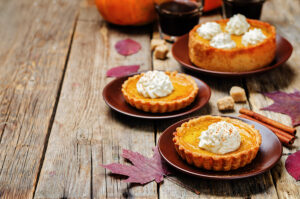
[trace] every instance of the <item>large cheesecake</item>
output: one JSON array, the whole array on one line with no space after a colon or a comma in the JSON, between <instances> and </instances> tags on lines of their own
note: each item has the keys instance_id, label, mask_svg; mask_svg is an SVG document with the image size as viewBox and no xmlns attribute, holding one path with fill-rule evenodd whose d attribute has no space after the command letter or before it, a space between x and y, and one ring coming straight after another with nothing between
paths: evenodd
<instances>
[{"instance_id":1,"label":"large cheesecake","mask_svg":"<svg viewBox=\"0 0 300 199\"><path fill-rule=\"evenodd\" d=\"M189 57L192 63L201 68L214 71L233 72L240 72L249 71L261 68L270 64L273 60L275 56L276 44L276 31L274 27L268 23L256 20L245 19L248 23L249 27L245 33L239 35L228 33L226 27L229 19L213 21L219 25L221 33L225 33L234 43L233 47L225 48L219 48L212 44L215 38L205 38L199 34L199 28L207 23L199 24L192 29L189 34ZM263 40L252 45L251 40L254 32L259 32L263 34ZM248 35L250 36L249 43L242 41L246 40ZM242 39L244 35L246 39Z\"/></svg>"}]
</instances>

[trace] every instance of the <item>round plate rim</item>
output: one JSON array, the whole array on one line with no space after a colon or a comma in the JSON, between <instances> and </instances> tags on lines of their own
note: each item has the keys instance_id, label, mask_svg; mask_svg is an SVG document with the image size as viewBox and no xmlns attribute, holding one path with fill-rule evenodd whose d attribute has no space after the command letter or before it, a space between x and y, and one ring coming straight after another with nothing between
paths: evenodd
<instances>
[{"instance_id":1,"label":"round plate rim","mask_svg":"<svg viewBox=\"0 0 300 199\"><path fill-rule=\"evenodd\" d=\"M156 120L169 119L178 117L193 113L194 112L202 108L209 102L211 95L211 88L202 80L194 76L189 74L184 74L187 75L188 75L200 82L205 86L208 91L208 96L207 94L206 100L202 105L194 109L192 108L186 111L181 113L173 114L170 113L170 115L162 116L153 115L153 116L149 113L145 112L145 114L150 114L147 116L143 116L130 113L123 111L114 106L110 103L108 101L106 98L106 94L105 94L111 85L115 83L116 81L120 81L120 79L126 79L137 74L139 74L146 71L140 71L142 72L133 73L125 76L119 77L116 78L107 84L104 88L102 92L102 95L105 102L109 107L115 111L128 116L138 118L145 119ZM122 81L124 82L126 80ZM199 94L200 93L196 94L199 95Z\"/></svg>"},{"instance_id":2,"label":"round plate rim","mask_svg":"<svg viewBox=\"0 0 300 199\"><path fill-rule=\"evenodd\" d=\"M216 76L231 77L240 77L252 75L262 73L273 69L278 67L287 61L290 57L293 51L293 47L289 41L285 38L282 36L278 34L276 34L276 40L281 39L287 44L289 49L290 49L283 59L282 58L283 61L275 63L276 64L271 64L262 68L251 71L239 72L226 72L209 70L201 68L198 67L192 64L187 63L183 61L179 58L178 57L174 50L179 42L189 36L190 35L186 34L177 38L177 39L172 46L172 54L176 61L180 63L184 68L191 70L198 73L203 73ZM277 46L276 44L276 50L277 48L278 44Z\"/></svg>"},{"instance_id":3,"label":"round plate rim","mask_svg":"<svg viewBox=\"0 0 300 199\"><path fill-rule=\"evenodd\" d=\"M196 117L192 117L181 120L171 125L167 128L164 131L160 136L157 144L159 152L162 157L169 165L183 173L193 176L194 176L207 179L218 180L231 180L242 179L255 176L263 173L269 170L275 166L278 162L282 156L283 151L283 147L282 144L276 135L274 135L274 139L279 143L281 152L273 163L269 166L261 170L255 172L244 174L238 174L230 176L215 176L208 174L201 174L192 172L175 165L164 156L163 152L162 152L160 147L162 136L167 133L170 128L178 127L181 124L191 119L199 117L200 116L194 116ZM272 133L271 130L264 126L254 121L243 118L233 116L219 115L220 116L224 117L228 117L241 120L243 121L247 121L255 123L261 126ZM185 163L185 164L189 165L186 163Z\"/></svg>"}]
</instances>

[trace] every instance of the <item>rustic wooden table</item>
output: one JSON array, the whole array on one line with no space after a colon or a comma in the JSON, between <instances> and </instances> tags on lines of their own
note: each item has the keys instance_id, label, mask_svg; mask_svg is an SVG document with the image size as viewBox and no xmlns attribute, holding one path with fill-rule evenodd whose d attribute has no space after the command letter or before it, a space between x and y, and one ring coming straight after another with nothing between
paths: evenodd
<instances>
[{"instance_id":1,"label":"rustic wooden table","mask_svg":"<svg viewBox=\"0 0 300 199\"><path fill-rule=\"evenodd\" d=\"M293 148L284 148L283 155L279 163L270 171L255 177L233 181L215 181L195 178L178 173L175 177L167 177L162 184L150 183L144 186L134 186L124 183L99 165L115 162L125 162L120 156L122 149L138 151L147 156L152 156L152 149L156 144L161 132L168 126L184 117L159 122L142 120L128 117L118 114L107 107L102 98L102 89L113 78L107 78L105 74L108 69L118 65L141 64L141 70L157 69L182 71L180 65L173 59L171 53L166 61L154 60L149 49L151 37L158 37L152 26L132 29L112 26L103 21L93 4L93 0L42 0L38 1L30 0L0 0L0 151L0 196L4 198L117 198L121 197L150 198L224 198L232 197L243 198L300 198L300 185L285 170L284 163L288 154L300 148L300 140L296 140ZM212 89L212 95L209 103L204 108L191 115L220 114L216 106L216 100L228 94L229 89L234 85L244 87L248 95L248 103L236 105L235 112L225 115L237 115L238 108L245 107L291 126L290 118L284 115L266 111L260 111L260 108L271 104L272 100L264 97L260 92L269 92L277 90L292 92L296 89L300 89L300 3L296 0L269 0L264 5L262 19L276 26L278 33L287 38L294 46L292 57L282 67L266 73L243 79L225 79L199 75ZM117 41L129 37L141 43L143 49L135 55L124 57L116 53L114 45ZM216 12L200 18L204 21L220 18L220 14Z\"/></svg>"}]
</instances>

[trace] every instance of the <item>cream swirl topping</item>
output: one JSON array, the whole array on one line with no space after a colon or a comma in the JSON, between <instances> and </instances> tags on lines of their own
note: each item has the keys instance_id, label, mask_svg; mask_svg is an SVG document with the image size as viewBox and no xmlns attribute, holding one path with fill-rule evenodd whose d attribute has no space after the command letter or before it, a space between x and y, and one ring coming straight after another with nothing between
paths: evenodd
<instances>
[{"instance_id":1,"label":"cream swirl topping","mask_svg":"<svg viewBox=\"0 0 300 199\"><path fill-rule=\"evenodd\" d=\"M235 15L229 19L225 28L226 31L231 34L237 35L241 35L248 31L248 30L250 27L249 23L247 21L245 16L240 14L237 14Z\"/></svg>"},{"instance_id":2,"label":"cream swirl topping","mask_svg":"<svg viewBox=\"0 0 300 199\"><path fill-rule=\"evenodd\" d=\"M256 28L251 30L250 30L243 35L242 38L242 43L244 46L248 46L250 43L250 45L254 45L263 41L266 37L263 33L261 29Z\"/></svg>"},{"instance_id":3,"label":"cream swirl topping","mask_svg":"<svg viewBox=\"0 0 300 199\"><path fill-rule=\"evenodd\" d=\"M224 49L230 49L236 47L236 43L232 40L230 34L224 33L219 33L218 35L214 36L210 42L210 46L217 48Z\"/></svg>"},{"instance_id":4,"label":"cream swirl topping","mask_svg":"<svg viewBox=\"0 0 300 199\"><path fill-rule=\"evenodd\" d=\"M155 71L149 71L144 74L138 81L136 85L136 86L138 93L142 95L147 98L156 98L168 96L170 94L171 94L174 89L174 88L170 79L168 75L164 74L166 73L161 71L157 71L153 70Z\"/></svg>"},{"instance_id":5,"label":"cream swirl topping","mask_svg":"<svg viewBox=\"0 0 300 199\"><path fill-rule=\"evenodd\" d=\"M202 132L200 138L199 147L211 152L218 154L223 154L231 152L236 150L240 147L241 139L240 135L238 131L238 128L234 126L234 125L224 121L222 121L210 125L207 130Z\"/></svg>"},{"instance_id":6,"label":"cream swirl topping","mask_svg":"<svg viewBox=\"0 0 300 199\"><path fill-rule=\"evenodd\" d=\"M219 24L215 22L208 22L204 24L203 24L197 29L197 33L202 37L205 39L210 40L216 35L217 35L217 34L222 32L221 28Z\"/></svg>"}]
</instances>

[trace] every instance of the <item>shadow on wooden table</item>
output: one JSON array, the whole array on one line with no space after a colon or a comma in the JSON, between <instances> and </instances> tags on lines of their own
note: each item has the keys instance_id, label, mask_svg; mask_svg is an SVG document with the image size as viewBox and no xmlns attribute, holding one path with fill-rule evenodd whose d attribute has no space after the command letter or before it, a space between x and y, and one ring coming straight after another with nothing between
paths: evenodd
<instances>
[{"instance_id":1,"label":"shadow on wooden table","mask_svg":"<svg viewBox=\"0 0 300 199\"><path fill-rule=\"evenodd\" d=\"M271 192L270 188L273 188L273 180L270 171L260 175L248 178L237 180L223 180L225 181L217 180L209 180L191 176L188 176L179 172L176 172L176 177L172 176L165 179L168 180L175 184L175 185L180 186L193 192L199 195L210 195L226 197L238 196L241 197L249 197L256 194L262 193ZM277 168L277 174L282 169L282 167Z\"/></svg>"},{"instance_id":2,"label":"shadow on wooden table","mask_svg":"<svg viewBox=\"0 0 300 199\"><path fill-rule=\"evenodd\" d=\"M283 165L281 161L272 169L272 173L276 173L276 179L273 179L269 171L263 174L256 176L248 178L237 180L212 180L204 179L187 175L177 171L177 170L170 168L171 172L177 174L172 176L165 177L165 181L171 182L174 186L178 186L182 188L192 192L198 195L206 195L228 197L243 197L247 198L253 195L275 191L273 186L273 182L276 186L276 182L281 179L281 174L283 169ZM142 185L131 183L122 192L123 197L128 197L133 196L131 193L131 189ZM124 180L128 178L121 175L113 174L108 175L116 180ZM163 186L164 182L163 182L157 187Z\"/></svg>"},{"instance_id":3,"label":"shadow on wooden table","mask_svg":"<svg viewBox=\"0 0 300 199\"><path fill-rule=\"evenodd\" d=\"M176 177L174 176L167 177L166 179L177 185L189 190L197 194L212 195L226 197L238 196L239 197L249 197L252 195L270 192L274 189L273 185L274 183L276 187L276 181L280 180L283 169L283 164L280 160L271 171L276 174L276 180L272 176L270 170L264 173L256 176L243 179L235 180L211 180L190 176L177 171L173 169L176 174Z\"/></svg>"},{"instance_id":4,"label":"shadow on wooden table","mask_svg":"<svg viewBox=\"0 0 300 199\"><path fill-rule=\"evenodd\" d=\"M295 79L297 76L295 69L290 66L289 64L285 63L280 67L265 73L252 76L248 78L247 79L248 84L250 84L251 90L254 92L260 92L264 93L265 92L269 92L286 89L286 88L290 87L291 83L295 81Z\"/></svg>"},{"instance_id":5,"label":"shadow on wooden table","mask_svg":"<svg viewBox=\"0 0 300 199\"><path fill-rule=\"evenodd\" d=\"M274 86L273 90L277 90L287 88L290 84L290 83L294 81L297 75L295 69L294 69L288 64L286 63L281 66L277 68L263 73L257 74L252 75L247 77L227 77L215 76L206 74L196 73L192 71L183 68L184 73L186 73L197 77L207 83L209 86L214 85L222 84L223 86L221 87L216 86L212 89L217 90L224 91L224 86L224 85L230 88L231 85L236 85L241 84L243 80L247 80L248 81L252 84L254 84L263 88L264 88L265 85L272 85ZM261 92L269 92L268 90L264 89L259 90L259 89L256 91ZM276 84L273 83L276 82Z\"/></svg>"},{"instance_id":6,"label":"shadow on wooden table","mask_svg":"<svg viewBox=\"0 0 300 199\"><path fill-rule=\"evenodd\" d=\"M153 30L153 25L155 24L151 24L140 26L121 26L109 23L107 23L108 28L111 30L112 30L126 34L130 35L131 34L138 35L151 34Z\"/></svg>"},{"instance_id":7,"label":"shadow on wooden table","mask_svg":"<svg viewBox=\"0 0 300 199\"><path fill-rule=\"evenodd\" d=\"M263 174L256 176L248 178L237 180L212 180L204 179L197 177L190 176L177 171L175 169L171 169L176 175L165 177L164 181L170 181L174 186L178 186L182 188L192 192L198 195L206 195L228 197L243 197L247 198L253 195L275 191L272 184L279 180L282 172L283 166L280 161L272 170L272 172L276 172L276 179L273 179L269 171ZM132 196L131 189L135 187L143 186L139 184L131 183L122 192L123 197L128 197ZM108 175L117 180L124 180L128 177L123 177L122 175L110 174ZM158 185L158 189L165 183L163 182Z\"/></svg>"},{"instance_id":8,"label":"shadow on wooden table","mask_svg":"<svg viewBox=\"0 0 300 199\"><path fill-rule=\"evenodd\" d=\"M137 130L141 130L141 131L149 133L153 133L154 131L153 127L154 123L153 120L142 119L128 116L122 114L115 111L111 109L109 109L108 112L109 115L118 122L119 122L123 125L121 126L125 126L130 129L133 128Z\"/></svg>"}]
</instances>

